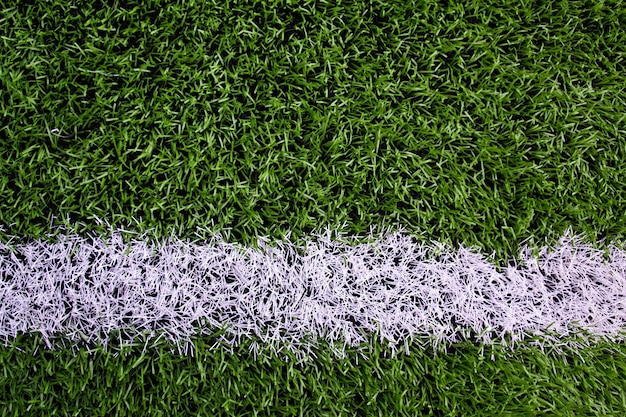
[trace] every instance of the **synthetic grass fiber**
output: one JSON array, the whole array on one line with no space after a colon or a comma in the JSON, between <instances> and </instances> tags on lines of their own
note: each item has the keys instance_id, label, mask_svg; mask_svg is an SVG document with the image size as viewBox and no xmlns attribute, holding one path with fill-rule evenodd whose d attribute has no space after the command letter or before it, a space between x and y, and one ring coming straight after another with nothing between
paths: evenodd
<instances>
[{"instance_id":1,"label":"synthetic grass fiber","mask_svg":"<svg viewBox=\"0 0 626 417\"><path fill-rule=\"evenodd\" d=\"M148 244L146 235L125 244L119 231L106 239L67 234L52 244L40 241L14 246L0 243L0 297L3 301L0 319L0 339L6 344L19 334L38 332L49 347L60 333L64 344L70 339L107 346L113 332L117 343L127 344L142 336L163 337L180 346L194 334L223 328L219 341L230 345L254 338L251 348L256 355L259 344L272 348L275 354L287 349L298 358L307 357L323 338L340 357L347 346L358 347L376 336L394 351L415 339L430 342L435 347L472 339L484 345L500 343L511 347L528 336L539 335L541 341L562 344L564 339L581 331L613 341L621 341L626 330L626 251L612 245L607 254L568 234L554 248L542 248L535 258L530 247L522 248L521 264L498 267L480 255L461 247L457 252L440 244L421 244L405 233L398 232L362 237L351 242L332 240L330 230L299 248L288 241L277 242L258 241L256 249L225 243L219 236L201 244L171 238L165 242Z\"/></svg>"},{"instance_id":2,"label":"synthetic grass fiber","mask_svg":"<svg viewBox=\"0 0 626 417\"><path fill-rule=\"evenodd\" d=\"M168 238L210 240L214 233L253 252L260 236L274 242L286 236L301 249L316 231L329 229L332 235L366 236L371 227L403 229L427 244L447 246L452 254L471 247L496 269L523 264L525 242L535 254L557 245L568 229L583 237L603 267L589 271L570 265L583 280L592 276L610 280L599 271L611 264L610 249L626 236L626 83L626 5L621 1L471 1L373 1L338 3L319 1L161 1L96 3L48 0L0 4L0 235L4 291L11 278L4 267L25 264L8 246L52 244L64 238L62 225L79 240L132 226L139 235L149 230L156 242ZM405 355L387 356L389 346L375 338L362 346L366 359L346 347L346 358L337 358L331 346L317 348L315 361L284 360L252 338L228 349L213 347L225 334L218 328L194 336L193 351L181 352L163 339L133 343L116 353L97 347L50 349L43 333L12 334L10 346L0 348L0 415L433 415L626 415L626 360L623 342L604 340L579 349L543 349L529 344L520 350L485 354L480 343L459 340L443 352L416 341ZM9 305L5 296L0 301L0 323L18 319L5 315ZM624 279L624 271L615 269L611 279ZM137 234L124 234L124 246ZM577 297L590 296L582 286Z\"/></svg>"}]
</instances>

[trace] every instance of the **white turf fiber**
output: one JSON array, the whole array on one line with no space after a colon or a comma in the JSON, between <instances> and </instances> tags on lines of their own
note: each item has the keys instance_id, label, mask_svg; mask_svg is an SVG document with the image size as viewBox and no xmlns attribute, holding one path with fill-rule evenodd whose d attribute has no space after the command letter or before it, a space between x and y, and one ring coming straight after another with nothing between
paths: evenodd
<instances>
[{"instance_id":1,"label":"white turf fiber","mask_svg":"<svg viewBox=\"0 0 626 417\"><path fill-rule=\"evenodd\" d=\"M533 335L555 343L582 330L587 336L620 341L626 328L626 251L609 244L604 251L595 248L568 232L554 248L542 247L534 258L528 245L521 248L518 262L502 267L466 248L453 249L439 243L421 243L403 231L372 234L364 240L332 240L329 232L313 235L305 244L260 239L257 249L229 243L217 236L201 244L174 238L159 242L140 237L125 244L119 231L106 238L63 233L56 242L0 243L0 341L7 345L21 333L38 332L50 347L62 340L110 345L117 330L116 343L130 343L143 337L163 337L179 345L195 334L226 328L218 341L232 347L246 338L255 338L260 344L278 351L286 349L297 354L310 353L318 341L326 340L341 353L346 346L354 347L375 337L397 350L411 340L421 340L439 346L468 339L485 345L496 344L511 346Z\"/></svg>"}]
</instances>

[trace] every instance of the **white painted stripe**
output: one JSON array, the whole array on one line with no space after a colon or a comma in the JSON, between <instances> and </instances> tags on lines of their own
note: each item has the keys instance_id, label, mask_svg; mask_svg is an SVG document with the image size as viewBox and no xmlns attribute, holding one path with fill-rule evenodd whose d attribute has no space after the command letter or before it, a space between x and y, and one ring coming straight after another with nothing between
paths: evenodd
<instances>
[{"instance_id":1,"label":"white painted stripe","mask_svg":"<svg viewBox=\"0 0 626 417\"><path fill-rule=\"evenodd\" d=\"M550 339L545 333L549 328L562 338L582 329L597 337L620 341L626 326L626 252L615 245L606 245L606 252L594 248L568 232L554 248L542 247L534 258L528 246L521 248L518 265L499 268L482 255L463 248L455 250L438 243L420 243L402 230L372 235L360 243L332 240L328 230L299 245L285 241L259 240L259 249L247 248L216 237L202 244L173 238L160 243L142 236L125 245L119 232L106 239L63 233L54 244L39 241L17 244L0 243L0 340L8 345L18 333L39 331L48 344L58 343L55 335L63 334L64 340L110 344L110 332L120 329L123 343L134 341L141 334L160 334L174 342L183 342L198 331L228 326L222 340L232 344L250 336L277 350L309 351L321 337L341 348L365 342L374 334L398 349L411 336L440 346L470 338L484 344L517 342L533 334Z\"/></svg>"}]
</instances>

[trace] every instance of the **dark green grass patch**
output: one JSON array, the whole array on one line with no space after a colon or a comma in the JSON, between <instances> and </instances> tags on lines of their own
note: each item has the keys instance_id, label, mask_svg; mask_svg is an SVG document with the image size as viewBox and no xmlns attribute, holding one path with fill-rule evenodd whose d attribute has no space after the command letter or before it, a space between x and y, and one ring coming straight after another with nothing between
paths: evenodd
<instances>
[{"instance_id":1,"label":"dark green grass patch","mask_svg":"<svg viewBox=\"0 0 626 417\"><path fill-rule=\"evenodd\" d=\"M259 235L280 236L290 229L296 239L321 226L344 226L346 232L362 233L373 224L400 224L429 238L481 247L509 258L526 237L556 238L568 227L594 238L624 239L625 233L626 115L625 7L622 2L503 3L479 2L356 2L335 7L323 2L250 1L228 2L123 2L101 9L92 2L50 2L20 3L3 9L0 21L0 118L0 222L9 233L39 237L49 229L51 216L92 225L97 217L120 225L138 222L137 227L188 236L207 228L225 231L230 239L248 243Z\"/></svg>"},{"instance_id":2,"label":"dark green grass patch","mask_svg":"<svg viewBox=\"0 0 626 417\"><path fill-rule=\"evenodd\" d=\"M479 352L479 348L467 343L455 346L447 354L413 347L410 357L402 354L393 359L384 357L380 345L372 343L368 360L351 353L344 359L338 359L327 351L321 351L314 362L283 361L269 354L254 360L247 343L230 353L221 348L211 349L211 336L195 339L195 356L172 354L164 344L150 345L146 349L140 344L117 353L83 349L50 351L35 338L20 338L19 349L0 347L0 416L88 415L93 416L162 415L166 416L201 415L272 416L279 415L322 416L527 416L544 415L567 416L618 416L626 414L626 349L624 345L602 344L577 352L567 350L563 353L527 347L508 355L496 353L493 360Z\"/></svg>"}]
</instances>

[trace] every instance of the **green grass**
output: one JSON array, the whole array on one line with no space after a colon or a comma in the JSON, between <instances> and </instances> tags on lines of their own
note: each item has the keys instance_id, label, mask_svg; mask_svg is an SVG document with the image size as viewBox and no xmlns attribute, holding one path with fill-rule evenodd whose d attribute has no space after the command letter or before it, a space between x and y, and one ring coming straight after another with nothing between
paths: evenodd
<instances>
[{"instance_id":1,"label":"green grass","mask_svg":"<svg viewBox=\"0 0 626 417\"><path fill-rule=\"evenodd\" d=\"M80 232L107 230L93 222L97 218L163 235L190 237L207 229L225 231L228 239L249 244L259 235L280 237L289 229L295 240L324 225L359 234L373 225L401 225L425 238L478 247L502 260L514 256L521 241L533 237L553 242L568 227L593 239L623 240L626 235L626 84L626 6L622 1L502 2L370 1L333 5L327 2L181 1L116 2L102 11L93 2L23 1L0 12L0 214L1 236L42 237L50 231L51 215L78 225ZM261 361L200 347L196 357L157 354L159 348L127 356L43 351L31 356L35 340L27 337L18 344L24 351L0 349L0 403L4 415L140 414L167 415L235 413L292 415L430 415L622 415L626 413L625 365L623 345L595 347L577 357L526 352L511 358L484 359L470 348L437 357L417 350L408 358L350 363L323 357L301 369L271 358Z\"/></svg>"},{"instance_id":2,"label":"green grass","mask_svg":"<svg viewBox=\"0 0 626 417\"><path fill-rule=\"evenodd\" d=\"M207 226L229 231L232 240L245 241L257 235L282 235L288 228L296 238L322 225L347 225L346 232L363 232L372 224L402 224L430 238L478 246L501 257L513 255L520 241L532 236L555 238L569 226L592 237L624 238L626 223L616 220L626 209L624 187L626 92L622 77L626 69L625 8L621 2L590 3L572 2L542 7L526 2L511 2L499 7L483 1L439 7L433 2L361 2L334 8L322 3L203 2L129 3L97 12L89 3L79 7L56 1L4 9L2 24L2 142L0 146L0 219L14 234L37 236L49 229L50 213L91 224L96 216L120 225L140 220L139 227L188 236Z\"/></svg>"},{"instance_id":3,"label":"green grass","mask_svg":"<svg viewBox=\"0 0 626 417\"><path fill-rule=\"evenodd\" d=\"M314 362L298 363L267 355L255 360L244 345L230 353L223 349L212 349L208 338L195 340L195 356L173 354L163 345L127 348L117 356L100 351L48 351L36 339L20 340L23 351L0 349L0 403L6 416L41 415L83 415L98 416L121 415L201 415L274 416L278 415L329 416L485 416L561 415L566 416L620 416L626 411L626 396L623 379L626 373L626 346L597 345L581 352L544 352L531 348L516 351L511 357L497 353L494 360L480 354L478 347L467 344L458 345L446 354L429 350L413 349L410 356L400 355L393 359L383 357L381 345L372 344L369 359L356 361L356 354L340 359L324 353Z\"/></svg>"}]
</instances>

